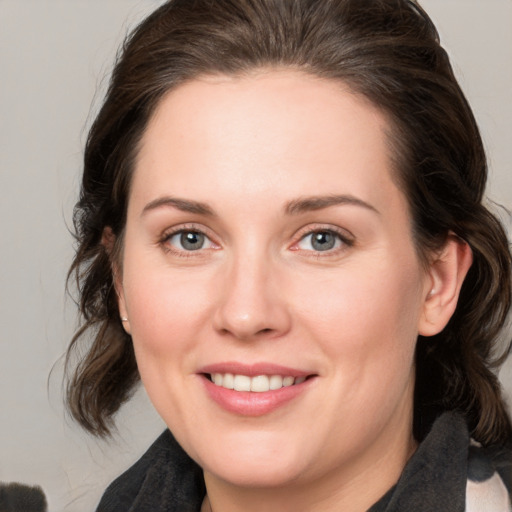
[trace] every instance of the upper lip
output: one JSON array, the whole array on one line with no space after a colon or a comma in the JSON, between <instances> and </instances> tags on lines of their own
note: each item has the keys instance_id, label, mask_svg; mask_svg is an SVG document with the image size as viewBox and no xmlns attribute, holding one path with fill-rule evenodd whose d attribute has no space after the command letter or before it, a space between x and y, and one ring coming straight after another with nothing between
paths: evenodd
<instances>
[{"instance_id":1,"label":"upper lip","mask_svg":"<svg viewBox=\"0 0 512 512\"><path fill-rule=\"evenodd\" d=\"M198 373L203 374L213 374L217 373L222 374L230 373L234 375L244 375L252 377L260 375L276 375L298 377L306 377L314 374L314 372L302 370L272 363L261 362L249 364L231 361L226 362L216 363L207 365L199 369Z\"/></svg>"}]
</instances>

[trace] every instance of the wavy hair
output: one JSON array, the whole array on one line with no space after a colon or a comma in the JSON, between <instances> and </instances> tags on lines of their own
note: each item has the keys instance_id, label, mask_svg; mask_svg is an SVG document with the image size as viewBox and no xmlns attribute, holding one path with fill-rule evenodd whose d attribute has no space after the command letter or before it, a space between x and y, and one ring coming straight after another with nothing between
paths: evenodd
<instances>
[{"instance_id":1,"label":"wavy hair","mask_svg":"<svg viewBox=\"0 0 512 512\"><path fill-rule=\"evenodd\" d=\"M170 0L155 11L128 36L118 56L104 103L90 130L86 145L80 197L74 212L77 249L67 278L76 282L83 321L68 349L67 403L72 414L86 430L98 435L109 435L117 409L128 399L139 378L132 342L120 322L111 264L121 251L132 172L141 136L164 94L181 84L205 74L241 75L262 68L291 68L341 83L371 101L386 114L391 124L390 144L399 184L409 202L416 246L423 261L453 232L471 246L474 262L463 284L457 309L446 328L433 338L418 338L416 359L415 428L419 433L440 410L458 410L466 415L472 435L484 444L503 443L511 440L512 428L494 371L510 352L510 342L498 351L497 339L511 305L511 258L504 228L482 203L487 174L485 153L475 118L458 84L433 22L416 2L405 0ZM101 240L107 226L115 236L114 250L109 254ZM75 352L81 354L73 365Z\"/></svg>"}]
</instances>

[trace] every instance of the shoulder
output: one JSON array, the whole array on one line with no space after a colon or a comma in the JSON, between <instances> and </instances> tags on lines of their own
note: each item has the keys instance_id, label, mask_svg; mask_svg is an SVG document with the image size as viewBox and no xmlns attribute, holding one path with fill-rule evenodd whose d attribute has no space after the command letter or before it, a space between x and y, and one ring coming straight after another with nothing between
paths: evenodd
<instances>
[{"instance_id":1,"label":"shoulder","mask_svg":"<svg viewBox=\"0 0 512 512\"><path fill-rule=\"evenodd\" d=\"M468 476L466 492L466 512L478 512L484 510L488 512L512 512L511 502L512 484L512 450L506 448L484 447L472 441L468 451Z\"/></svg>"},{"instance_id":2,"label":"shoulder","mask_svg":"<svg viewBox=\"0 0 512 512\"><path fill-rule=\"evenodd\" d=\"M179 445L170 432L166 430L151 446L137 462L109 485L101 499L96 512L130 512L187 511L196 510L197 502L201 501L204 494L202 472L195 462L191 460Z\"/></svg>"}]
</instances>

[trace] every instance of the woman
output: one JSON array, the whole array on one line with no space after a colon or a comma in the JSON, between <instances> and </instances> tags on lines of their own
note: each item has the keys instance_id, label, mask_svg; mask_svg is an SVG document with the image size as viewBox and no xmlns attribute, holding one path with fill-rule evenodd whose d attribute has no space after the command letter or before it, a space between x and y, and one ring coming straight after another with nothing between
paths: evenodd
<instances>
[{"instance_id":1,"label":"woman","mask_svg":"<svg viewBox=\"0 0 512 512\"><path fill-rule=\"evenodd\" d=\"M67 397L73 414L87 430L106 436L116 412L140 378L157 410L169 427L139 462L110 486L99 505L98 511L365 511L509 510L511 425L494 372L510 349L497 353L496 340L510 306L510 256L503 228L482 204L486 175L485 157L478 129L429 18L417 4L404 0L176 0L166 3L145 20L128 39L115 68L106 100L88 136L80 202L76 205L77 254L69 273L76 274L84 323L69 349L86 333L93 332L93 342L70 380Z\"/></svg>"}]
</instances>

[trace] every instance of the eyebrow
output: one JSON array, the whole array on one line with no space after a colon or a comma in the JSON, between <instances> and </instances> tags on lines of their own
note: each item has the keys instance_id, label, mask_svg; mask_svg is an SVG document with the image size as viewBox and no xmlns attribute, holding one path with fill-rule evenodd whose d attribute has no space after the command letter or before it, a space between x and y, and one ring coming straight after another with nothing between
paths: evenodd
<instances>
[{"instance_id":1,"label":"eyebrow","mask_svg":"<svg viewBox=\"0 0 512 512\"><path fill-rule=\"evenodd\" d=\"M299 198L288 203L285 208L285 212L292 215L323 209L333 206L344 205L350 205L362 207L380 215L380 212L372 205L358 198L351 195L328 195L326 196L314 196Z\"/></svg>"},{"instance_id":2,"label":"eyebrow","mask_svg":"<svg viewBox=\"0 0 512 512\"><path fill-rule=\"evenodd\" d=\"M144 208L141 215L143 215L150 211L163 207L170 207L175 208L181 211L191 213L213 217L215 216L215 214L211 207L205 203L191 200L172 197L168 196L164 196L149 202Z\"/></svg>"},{"instance_id":3,"label":"eyebrow","mask_svg":"<svg viewBox=\"0 0 512 512\"><path fill-rule=\"evenodd\" d=\"M290 201L285 207L285 213L289 215L294 215L340 205L353 205L365 208L380 215L380 212L374 207L368 203L356 197L349 195L329 195L327 196L315 196L305 197ZM177 198L169 196L164 196L149 202L144 208L141 215L143 215L150 211L163 207L171 207L185 212L214 217L217 215L208 204L192 200Z\"/></svg>"}]
</instances>

